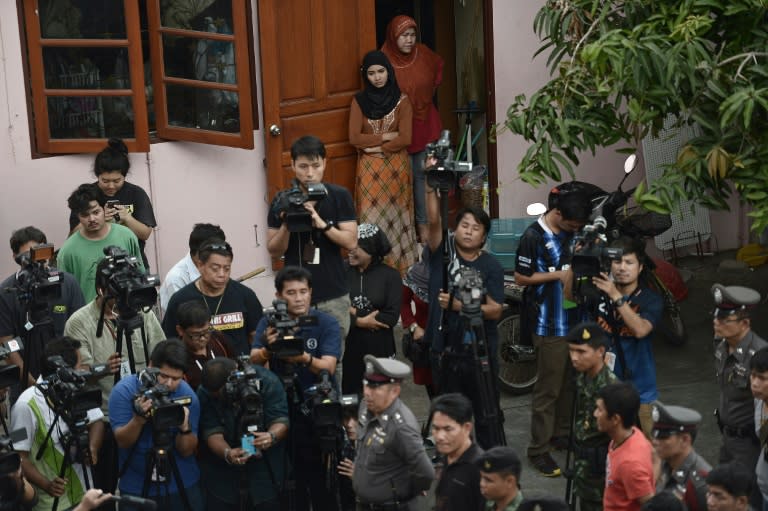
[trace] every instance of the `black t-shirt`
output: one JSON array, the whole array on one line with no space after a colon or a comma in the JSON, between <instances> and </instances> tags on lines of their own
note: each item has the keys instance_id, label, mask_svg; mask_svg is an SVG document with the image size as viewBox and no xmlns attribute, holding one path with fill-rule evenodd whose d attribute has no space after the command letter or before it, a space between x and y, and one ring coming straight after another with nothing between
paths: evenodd
<instances>
[{"instance_id":1,"label":"black t-shirt","mask_svg":"<svg viewBox=\"0 0 768 511\"><path fill-rule=\"evenodd\" d=\"M148 226L153 228L157 226L152 205L146 192L141 187L126 181L119 191L112 197L106 197L110 200L118 200L119 204L123 206L131 212L135 219ZM145 253L145 241L139 239L139 244L145 269L149 270L148 260ZM74 212L71 212L69 221L70 225L70 231L78 225L79 221L78 215Z\"/></svg>"},{"instance_id":2,"label":"black t-shirt","mask_svg":"<svg viewBox=\"0 0 768 511\"><path fill-rule=\"evenodd\" d=\"M11 288L17 287L17 274L12 274L0 284L0 337L23 335L25 339L32 340L25 326L28 322L25 312L25 306L18 301L18 293ZM85 305L82 291L76 279L70 273L60 272L54 268L49 268L50 274L57 273L61 276L61 294L59 298L50 301L48 310L53 328L53 335L62 336L66 322L73 313ZM25 349L29 349L30 373L37 377L40 371L39 360L42 353L42 346L25 346ZM34 328L44 333L46 342L50 340L50 330L44 325L40 325Z\"/></svg>"},{"instance_id":3,"label":"black t-shirt","mask_svg":"<svg viewBox=\"0 0 768 511\"><path fill-rule=\"evenodd\" d=\"M223 295L216 297L209 297L202 294L193 282L178 291L171 297L161 325L167 337L177 337L176 327L178 323L176 313L179 305L188 301L203 301L207 306L211 314L211 326L225 335L230 342L236 356L250 353L250 344L249 333L254 332L263 313L262 306L255 294L251 289L236 281L230 280Z\"/></svg>"},{"instance_id":4,"label":"black t-shirt","mask_svg":"<svg viewBox=\"0 0 768 511\"><path fill-rule=\"evenodd\" d=\"M331 241L325 234L315 229L311 232L291 233L287 250L284 255L285 264L304 267L311 272L313 280L313 301L317 303L342 296L348 293L346 274L340 246ZM326 221L332 221L337 225L344 222L356 221L356 217L352 197L348 190L340 186L332 184L325 184L328 193L326 197L317 203L316 209L321 218ZM303 262L303 249L312 237L314 244L319 250L319 264L311 264ZM273 204L268 215L268 227L274 229L279 229L282 223L279 214Z\"/></svg>"},{"instance_id":5,"label":"black t-shirt","mask_svg":"<svg viewBox=\"0 0 768 511\"><path fill-rule=\"evenodd\" d=\"M441 457L444 466L439 480L435 489L435 511L480 511L484 508L485 500L480 492L480 470L475 464L475 460L484 452L474 441L469 448L453 463L445 466L446 461L445 457Z\"/></svg>"}]
</instances>

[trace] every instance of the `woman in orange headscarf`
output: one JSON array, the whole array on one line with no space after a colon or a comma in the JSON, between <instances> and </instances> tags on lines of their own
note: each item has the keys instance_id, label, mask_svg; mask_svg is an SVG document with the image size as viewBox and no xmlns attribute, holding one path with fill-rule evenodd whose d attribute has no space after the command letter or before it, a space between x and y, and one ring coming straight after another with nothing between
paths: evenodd
<instances>
[{"instance_id":1,"label":"woman in orange headscarf","mask_svg":"<svg viewBox=\"0 0 768 511\"><path fill-rule=\"evenodd\" d=\"M443 61L441 57L423 44L415 42L417 25L413 18L402 14L392 19L387 28L387 36L381 50L389 59L395 71L397 82L402 92L407 95L411 102L413 110L412 141L407 150L411 158L411 164L413 171L413 182L415 217L420 238L423 243L427 238L427 223L425 201L425 191L423 163L425 155L424 151L426 144L438 139L442 128L441 121L433 100L436 89L442 81Z\"/></svg>"}]
</instances>

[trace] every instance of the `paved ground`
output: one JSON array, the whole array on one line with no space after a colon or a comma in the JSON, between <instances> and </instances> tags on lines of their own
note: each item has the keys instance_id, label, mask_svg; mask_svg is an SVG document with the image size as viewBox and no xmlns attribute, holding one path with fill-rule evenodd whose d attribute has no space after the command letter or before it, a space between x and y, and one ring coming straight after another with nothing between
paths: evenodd
<instances>
[{"instance_id":1,"label":"paved ground","mask_svg":"<svg viewBox=\"0 0 768 511\"><path fill-rule=\"evenodd\" d=\"M717 404L718 392L714 377L714 355L711 316L713 305L709 289L713 283L718 282L727 285L745 285L756 288L764 298L768 292L768 265L752 270L731 270L727 268L728 262L734 260L736 252L730 251L707 257L688 257L678 261L678 267L690 271L692 278L688 281L689 297L681 304L685 322L689 332L689 341L684 347L672 347L656 341L654 348L658 371L658 384L661 402L696 408L705 418L695 445L698 451L714 465L717 461L719 442L719 433L712 413ZM507 442L524 458L530 432L530 395L522 396L502 395L502 407L506 418L505 426ZM522 485L525 493L563 495L565 490L565 478L546 478L541 476L525 460L523 464ZM403 390L404 399L420 420L426 420L429 404L423 388L410 384ZM768 305L765 298L753 323L753 329L763 337L768 337ZM564 454L553 453L554 458L564 465Z\"/></svg>"}]
</instances>

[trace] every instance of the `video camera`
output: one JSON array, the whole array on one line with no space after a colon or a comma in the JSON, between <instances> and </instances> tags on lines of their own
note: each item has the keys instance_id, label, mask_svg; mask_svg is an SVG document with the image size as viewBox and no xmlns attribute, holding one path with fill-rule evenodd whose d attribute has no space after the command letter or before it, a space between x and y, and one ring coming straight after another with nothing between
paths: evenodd
<instances>
[{"instance_id":1,"label":"video camera","mask_svg":"<svg viewBox=\"0 0 768 511\"><path fill-rule=\"evenodd\" d=\"M88 385L88 380L93 377L101 377L109 373L106 365L93 366L93 370L79 370L69 367L62 357L57 355L48 358L48 363L58 369L36 385L45 397L48 404L53 410L63 418L71 430L86 426L88 422L87 414L88 410L101 407L102 402L101 389Z\"/></svg>"},{"instance_id":2,"label":"video camera","mask_svg":"<svg viewBox=\"0 0 768 511\"><path fill-rule=\"evenodd\" d=\"M0 366L0 389L7 388L18 383L20 378L20 368L14 364L10 364L8 365ZM0 343L0 360L4 360L12 353L20 351L24 348L23 344L20 338L17 337L10 340L5 343Z\"/></svg>"},{"instance_id":3,"label":"video camera","mask_svg":"<svg viewBox=\"0 0 768 511\"><path fill-rule=\"evenodd\" d=\"M152 401L152 405L146 416L138 402L134 400L134 412L138 415L148 417L152 421L154 432L166 432L172 428L182 426L185 416L183 406L191 402L191 397L184 397L173 399L169 397L171 392L168 386L159 383L157 379L160 369L149 367L141 371L138 375L140 386L136 394L136 398L144 397Z\"/></svg>"},{"instance_id":4,"label":"video camera","mask_svg":"<svg viewBox=\"0 0 768 511\"><path fill-rule=\"evenodd\" d=\"M462 303L461 315L466 316L473 316L479 314L482 316L481 307L486 291L482 277L480 273L477 269L468 267L461 267L459 271L459 277L457 281L453 286L453 293Z\"/></svg>"},{"instance_id":5,"label":"video camera","mask_svg":"<svg viewBox=\"0 0 768 511\"><path fill-rule=\"evenodd\" d=\"M0 436L0 477L17 472L20 466L21 460L19 454L14 451L13 443L22 441L27 439L27 433L23 427L13 431L8 435Z\"/></svg>"},{"instance_id":6,"label":"video camera","mask_svg":"<svg viewBox=\"0 0 768 511\"><path fill-rule=\"evenodd\" d=\"M22 269L17 273L15 287L8 289L16 292L19 302L23 304L33 304L32 309L40 314L47 313L47 307L49 302L61 296L61 275L58 271L48 268L47 262L54 257L54 244L42 244L31 248L28 252L20 253L15 259Z\"/></svg>"},{"instance_id":7,"label":"video camera","mask_svg":"<svg viewBox=\"0 0 768 511\"><path fill-rule=\"evenodd\" d=\"M456 173L462 173L472 171L472 163L454 159L454 152L451 146L449 130L443 130L440 137L437 141L427 144L425 148L427 157L435 158L437 162L434 166L430 168L427 177L429 184L434 188L443 188L452 186L455 182L456 178Z\"/></svg>"},{"instance_id":8,"label":"video camera","mask_svg":"<svg viewBox=\"0 0 768 511\"><path fill-rule=\"evenodd\" d=\"M307 202L319 201L327 197L327 188L321 183L308 184L306 194L294 179L292 188L279 192L276 197L273 206L277 214L284 213L284 219L290 232L308 232L312 230L312 226L311 213L303 206Z\"/></svg>"},{"instance_id":9,"label":"video camera","mask_svg":"<svg viewBox=\"0 0 768 511\"><path fill-rule=\"evenodd\" d=\"M318 384L310 387L305 391L308 397L308 407L311 411L315 429L320 443L321 450L331 450L336 448L343 423L342 411L344 407L358 406L358 398L356 394L348 395L340 395L334 386L328 371L323 369L318 376L320 380Z\"/></svg>"},{"instance_id":10,"label":"video camera","mask_svg":"<svg viewBox=\"0 0 768 511\"><path fill-rule=\"evenodd\" d=\"M317 325L317 318L309 315L294 318L288 313L287 306L287 302L276 298L272 303L272 307L265 310L264 313L268 325L276 329L278 333L278 337L276 341L268 344L267 349L275 356L279 358L291 357L301 355L304 351L304 339L300 336L296 334L296 330L304 326L308 326Z\"/></svg>"},{"instance_id":11,"label":"video camera","mask_svg":"<svg viewBox=\"0 0 768 511\"><path fill-rule=\"evenodd\" d=\"M96 276L97 282L106 292L106 297L116 299L117 310L121 317L131 317L137 315L138 310L154 306L157 300L157 288L160 284L159 276L148 274L142 270L136 257L132 256L126 251L116 246L109 246L104 248L105 258L109 263L101 269L100 274Z\"/></svg>"},{"instance_id":12,"label":"video camera","mask_svg":"<svg viewBox=\"0 0 768 511\"><path fill-rule=\"evenodd\" d=\"M592 223L584 226L581 231L574 236L573 241L574 250L571 265L573 271L577 276L590 277L597 276L608 268L611 260L621 259L623 253L621 248L607 247L608 240L604 233L608 223L603 216L597 216Z\"/></svg>"},{"instance_id":13,"label":"video camera","mask_svg":"<svg viewBox=\"0 0 768 511\"><path fill-rule=\"evenodd\" d=\"M261 382L256 370L249 362L249 355L237 358L238 367L230 373L224 387L224 396L228 404L232 405L236 411L239 419L239 431L241 435L263 430L264 424L264 416L263 401L261 393Z\"/></svg>"}]
</instances>

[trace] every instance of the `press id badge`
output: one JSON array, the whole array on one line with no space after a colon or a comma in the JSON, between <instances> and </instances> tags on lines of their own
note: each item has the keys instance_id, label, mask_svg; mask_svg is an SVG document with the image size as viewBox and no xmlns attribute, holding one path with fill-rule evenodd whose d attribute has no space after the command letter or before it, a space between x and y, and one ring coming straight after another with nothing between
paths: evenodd
<instances>
[{"instance_id":1,"label":"press id badge","mask_svg":"<svg viewBox=\"0 0 768 511\"><path fill-rule=\"evenodd\" d=\"M605 362L608 367L611 371L614 371L614 369L616 361L616 354L612 352L606 352L605 357Z\"/></svg>"}]
</instances>

